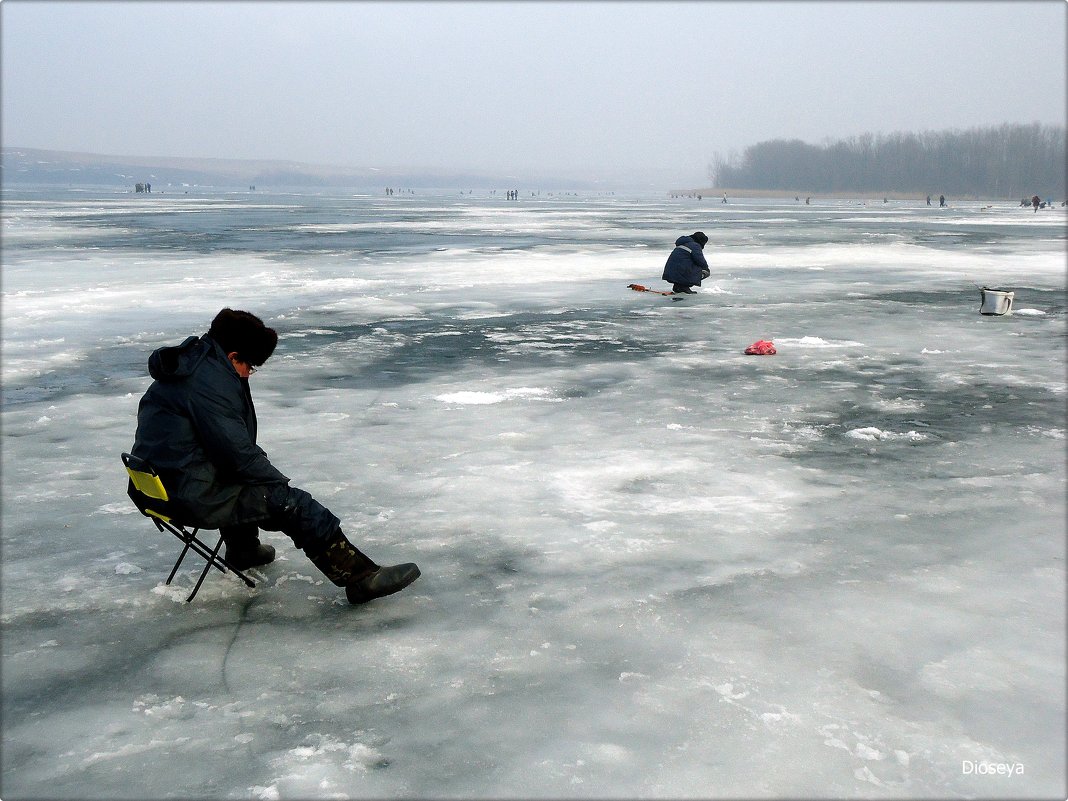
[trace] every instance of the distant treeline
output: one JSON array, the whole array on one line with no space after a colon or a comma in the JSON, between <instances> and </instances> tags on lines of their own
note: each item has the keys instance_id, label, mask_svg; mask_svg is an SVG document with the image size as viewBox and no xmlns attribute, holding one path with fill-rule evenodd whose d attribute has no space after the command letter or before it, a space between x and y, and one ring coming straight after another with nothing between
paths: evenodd
<instances>
[{"instance_id":1,"label":"distant treeline","mask_svg":"<svg viewBox=\"0 0 1068 801\"><path fill-rule=\"evenodd\" d=\"M1066 179L1066 128L1036 124L1006 125L965 130L881 135L868 134L814 146L798 140L770 140L747 147L741 157L723 158L717 153L708 171L714 186L762 190L787 190L791 192L890 192L1016 199L1037 194L1043 199L1064 199Z\"/></svg>"}]
</instances>

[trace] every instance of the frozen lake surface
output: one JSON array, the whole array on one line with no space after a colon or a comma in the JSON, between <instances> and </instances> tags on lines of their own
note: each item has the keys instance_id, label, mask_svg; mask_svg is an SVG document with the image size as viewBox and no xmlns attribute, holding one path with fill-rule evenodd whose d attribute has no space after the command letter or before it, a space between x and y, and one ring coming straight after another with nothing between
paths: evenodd
<instances>
[{"instance_id":1,"label":"frozen lake surface","mask_svg":"<svg viewBox=\"0 0 1068 801\"><path fill-rule=\"evenodd\" d=\"M717 202L652 197L439 195L159 194L7 190L3 208L2 605L2 797L114 799L741 797L1065 798L1065 212L980 204ZM280 552L253 589L216 572L187 606L195 564L164 586L178 544L141 517L127 499L119 453L130 448L150 351L202 332L224 305L255 311L282 334L276 355L252 380L263 446L279 468L341 516L347 535L378 561L417 561L423 577L400 595L353 608L280 533L264 535ZM680 300L628 290L629 282L664 289L659 273L675 237L703 229L712 273L697 295ZM1015 290L1012 316L980 316L978 284ZM756 339L774 340L777 356L743 356Z\"/></svg>"}]
</instances>

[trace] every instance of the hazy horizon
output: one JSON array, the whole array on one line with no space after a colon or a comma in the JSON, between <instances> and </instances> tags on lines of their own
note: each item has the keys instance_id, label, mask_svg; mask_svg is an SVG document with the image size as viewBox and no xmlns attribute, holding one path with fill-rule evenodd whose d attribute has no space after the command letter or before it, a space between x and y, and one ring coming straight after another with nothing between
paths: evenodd
<instances>
[{"instance_id":1,"label":"hazy horizon","mask_svg":"<svg viewBox=\"0 0 1068 801\"><path fill-rule=\"evenodd\" d=\"M129 156L269 160L356 167L562 173L588 177L638 176L688 186L705 180L712 159L776 137L816 142L859 135L1021 123L1065 124L1065 3L1047 2L860 3L435 2L223 3L61 2L6 0L0 6L2 41L2 141L4 146Z\"/></svg>"}]
</instances>

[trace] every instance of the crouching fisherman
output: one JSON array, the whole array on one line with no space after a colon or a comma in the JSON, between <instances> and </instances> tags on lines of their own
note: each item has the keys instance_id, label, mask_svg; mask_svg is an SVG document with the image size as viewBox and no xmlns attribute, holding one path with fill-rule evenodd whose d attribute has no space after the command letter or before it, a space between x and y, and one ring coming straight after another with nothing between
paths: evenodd
<instances>
[{"instance_id":1,"label":"crouching fisherman","mask_svg":"<svg viewBox=\"0 0 1068 801\"><path fill-rule=\"evenodd\" d=\"M709 277L710 271L703 253L703 247L709 240L703 232L698 231L689 236L680 236L675 243L675 247L667 259L662 277L666 281L672 283L672 291L678 293L693 294L692 286L700 286L702 280Z\"/></svg>"},{"instance_id":2,"label":"crouching fisherman","mask_svg":"<svg viewBox=\"0 0 1068 801\"><path fill-rule=\"evenodd\" d=\"M169 514L186 525L219 530L226 546L225 559L240 570L273 562L275 549L259 542L259 529L285 532L332 583L345 589L348 600L355 605L402 590L421 574L413 563L382 567L346 540L337 517L305 491L290 485L290 479L275 468L256 442L257 422L248 379L273 354L279 336L252 313L227 309L220 310L206 335L189 337L178 346L159 348L149 358L149 373L155 379L139 403L133 455L152 463L170 496Z\"/></svg>"}]
</instances>

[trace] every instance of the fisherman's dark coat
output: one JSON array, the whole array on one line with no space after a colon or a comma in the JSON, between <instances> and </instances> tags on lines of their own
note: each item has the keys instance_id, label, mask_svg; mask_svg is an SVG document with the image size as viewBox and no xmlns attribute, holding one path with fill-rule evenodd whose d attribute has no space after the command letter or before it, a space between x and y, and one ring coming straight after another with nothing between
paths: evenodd
<instances>
[{"instance_id":1,"label":"fisherman's dark coat","mask_svg":"<svg viewBox=\"0 0 1068 801\"><path fill-rule=\"evenodd\" d=\"M675 245L666 262L662 279L675 284L682 284L688 286L700 286L702 280L710 274L708 266L703 253L702 246L690 236L681 236L676 240Z\"/></svg>"},{"instance_id":2,"label":"fisherman's dark coat","mask_svg":"<svg viewBox=\"0 0 1068 801\"><path fill-rule=\"evenodd\" d=\"M139 403L133 455L146 460L155 467L169 495L175 518L206 529L259 521L268 517L267 495L271 489L288 484L289 478L276 469L256 442L257 420L248 381L240 377L221 346L208 335L187 338L181 345L159 348L149 357L149 374L155 379ZM259 486L263 491L251 492L243 490Z\"/></svg>"}]
</instances>

